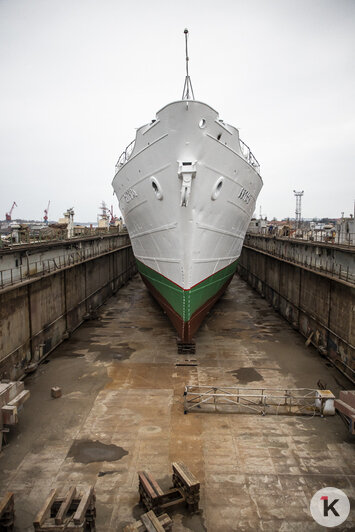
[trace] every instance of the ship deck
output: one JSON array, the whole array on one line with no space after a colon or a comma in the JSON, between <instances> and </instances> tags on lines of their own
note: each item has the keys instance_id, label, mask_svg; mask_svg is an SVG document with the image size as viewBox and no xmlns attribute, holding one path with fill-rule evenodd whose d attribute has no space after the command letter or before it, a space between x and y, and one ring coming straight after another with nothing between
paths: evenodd
<instances>
[{"instance_id":1,"label":"ship deck","mask_svg":"<svg viewBox=\"0 0 355 532\"><path fill-rule=\"evenodd\" d=\"M283 388L316 387L320 378L337 397L342 385L349 389L349 383L311 347L306 347L303 339L273 309L236 276L226 293L211 311L198 332L196 355L177 355L174 329L136 275L131 281L101 307L98 319L87 322L53 353L25 383L32 395L20 416L20 422L8 435L9 444L0 455L0 497L9 489L15 492L17 530L32 530L32 521L52 487L96 485L97 531L118 531L145 512L138 504L138 471L147 468L164 488L170 488L171 462L183 460L201 483L200 515L189 516L182 506L171 513L174 531L191 531L320 530L308 511L311 496L321 487L332 486L344 489L350 498L354 512L355 485L355 452L353 443L340 417L260 416L253 414L190 413L184 416L183 393L185 384L211 385L216 384ZM62 387L63 396L52 400L49 389L54 385ZM351 527L354 522L354 513L341 527Z\"/></svg>"}]
</instances>

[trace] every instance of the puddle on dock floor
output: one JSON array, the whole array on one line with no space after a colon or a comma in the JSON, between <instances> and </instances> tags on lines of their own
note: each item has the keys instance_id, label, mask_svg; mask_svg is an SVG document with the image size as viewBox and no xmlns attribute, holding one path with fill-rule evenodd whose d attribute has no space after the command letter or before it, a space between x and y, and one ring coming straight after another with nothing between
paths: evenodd
<instances>
[{"instance_id":1,"label":"puddle on dock floor","mask_svg":"<svg viewBox=\"0 0 355 532\"><path fill-rule=\"evenodd\" d=\"M253 367L243 367L245 368L240 368L229 372L237 379L239 385L240 384L248 384L250 383L259 381L263 381L263 377Z\"/></svg>"},{"instance_id":2,"label":"puddle on dock floor","mask_svg":"<svg viewBox=\"0 0 355 532\"><path fill-rule=\"evenodd\" d=\"M71 446L67 457L73 457L74 462L79 462L85 464L96 462L101 462L105 461L110 462L119 460L129 453L122 448L112 444L108 445L98 441L84 440L75 440Z\"/></svg>"},{"instance_id":3,"label":"puddle on dock floor","mask_svg":"<svg viewBox=\"0 0 355 532\"><path fill-rule=\"evenodd\" d=\"M63 491L71 485L95 485L98 532L118 532L145 512L139 505L137 470L148 470L167 490L171 485L171 462L184 461L201 483L201 514L189 517L182 507L171 512L174 532L217 532L271 530L316 530L308 510L311 497L319 488L327 485L342 488L354 499L355 475L355 458L354 445L339 417L325 418L192 413L184 415L183 392L186 384L264 387L316 387L320 378L336 394L345 380L333 368L329 368L314 349L305 347L303 338L297 333L239 278L234 278L227 292L208 315L196 336L197 351L193 358L193 365L177 354L176 333L161 310L148 293L139 278L135 277L101 308L97 319L86 322L47 359L52 363L42 366L25 381L32 394L20 416L20 422L8 435L9 444L0 455L0 496L10 489L15 492L17 528L22 531L31 531L33 518L54 485ZM50 387L60 385L64 395L54 401L50 396Z\"/></svg>"}]
</instances>

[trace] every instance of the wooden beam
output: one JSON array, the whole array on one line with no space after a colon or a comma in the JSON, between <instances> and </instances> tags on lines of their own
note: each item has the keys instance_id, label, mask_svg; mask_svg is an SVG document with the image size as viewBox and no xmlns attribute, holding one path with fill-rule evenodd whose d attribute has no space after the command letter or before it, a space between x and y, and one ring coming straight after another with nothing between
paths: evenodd
<instances>
[{"instance_id":1,"label":"wooden beam","mask_svg":"<svg viewBox=\"0 0 355 532\"><path fill-rule=\"evenodd\" d=\"M66 496L63 502L62 502L55 518L55 525L59 525L63 524L63 521L67 513L73 499L76 495L76 488L72 486L73 487L70 487Z\"/></svg>"},{"instance_id":2,"label":"wooden beam","mask_svg":"<svg viewBox=\"0 0 355 532\"><path fill-rule=\"evenodd\" d=\"M140 519L146 528L147 532L164 532L164 529L159 520L153 511L150 511L145 514L142 515Z\"/></svg>"},{"instance_id":3,"label":"wooden beam","mask_svg":"<svg viewBox=\"0 0 355 532\"><path fill-rule=\"evenodd\" d=\"M57 488L53 488L50 492L44 504L41 509L37 514L33 522L34 527L37 528L41 526L46 517L50 512L51 507L54 500L57 492Z\"/></svg>"},{"instance_id":4,"label":"wooden beam","mask_svg":"<svg viewBox=\"0 0 355 532\"><path fill-rule=\"evenodd\" d=\"M9 506L13 506L14 502L14 493L12 492L7 492L4 497L0 500L0 517L2 516L4 512L8 510Z\"/></svg>"},{"instance_id":5,"label":"wooden beam","mask_svg":"<svg viewBox=\"0 0 355 532\"><path fill-rule=\"evenodd\" d=\"M91 501L94 493L94 488L92 487L88 487L84 492L78 507L74 515L74 516L73 520L75 525L80 525L83 521L85 517L86 512Z\"/></svg>"}]
</instances>

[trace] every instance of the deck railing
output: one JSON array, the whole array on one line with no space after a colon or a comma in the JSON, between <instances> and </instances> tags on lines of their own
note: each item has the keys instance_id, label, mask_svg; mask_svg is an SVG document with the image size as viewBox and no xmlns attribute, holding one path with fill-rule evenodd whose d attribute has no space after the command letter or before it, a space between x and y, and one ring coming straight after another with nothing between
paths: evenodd
<instances>
[{"instance_id":1,"label":"deck railing","mask_svg":"<svg viewBox=\"0 0 355 532\"><path fill-rule=\"evenodd\" d=\"M259 163L247 144L243 140L239 139L241 150L243 156L247 161L250 164L259 171L260 167ZM115 167L117 171L129 160L132 154L134 148L135 142L135 138L126 148L121 154L118 159Z\"/></svg>"},{"instance_id":2,"label":"deck railing","mask_svg":"<svg viewBox=\"0 0 355 532\"><path fill-rule=\"evenodd\" d=\"M244 157L248 162L250 164L255 168L258 170L260 169L260 165L259 163L251 151L248 145L239 138L240 145L242 153Z\"/></svg>"},{"instance_id":3,"label":"deck railing","mask_svg":"<svg viewBox=\"0 0 355 532\"><path fill-rule=\"evenodd\" d=\"M126 148L122 153L119 158L117 162L115 167L117 172L129 159L133 151L135 143L135 138Z\"/></svg>"}]
</instances>

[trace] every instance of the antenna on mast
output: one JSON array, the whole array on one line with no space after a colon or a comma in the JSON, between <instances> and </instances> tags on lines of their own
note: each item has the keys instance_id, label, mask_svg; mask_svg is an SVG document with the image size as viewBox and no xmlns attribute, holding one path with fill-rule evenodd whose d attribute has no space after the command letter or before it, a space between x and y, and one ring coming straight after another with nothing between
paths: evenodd
<instances>
[{"instance_id":1,"label":"antenna on mast","mask_svg":"<svg viewBox=\"0 0 355 532\"><path fill-rule=\"evenodd\" d=\"M191 81L189 74L188 67L189 58L188 55L188 45L187 41L188 37L188 29L185 28L184 32L185 36L185 42L186 64L186 74L183 92L182 96L182 100L188 100L192 99L193 100L195 99Z\"/></svg>"}]
</instances>

